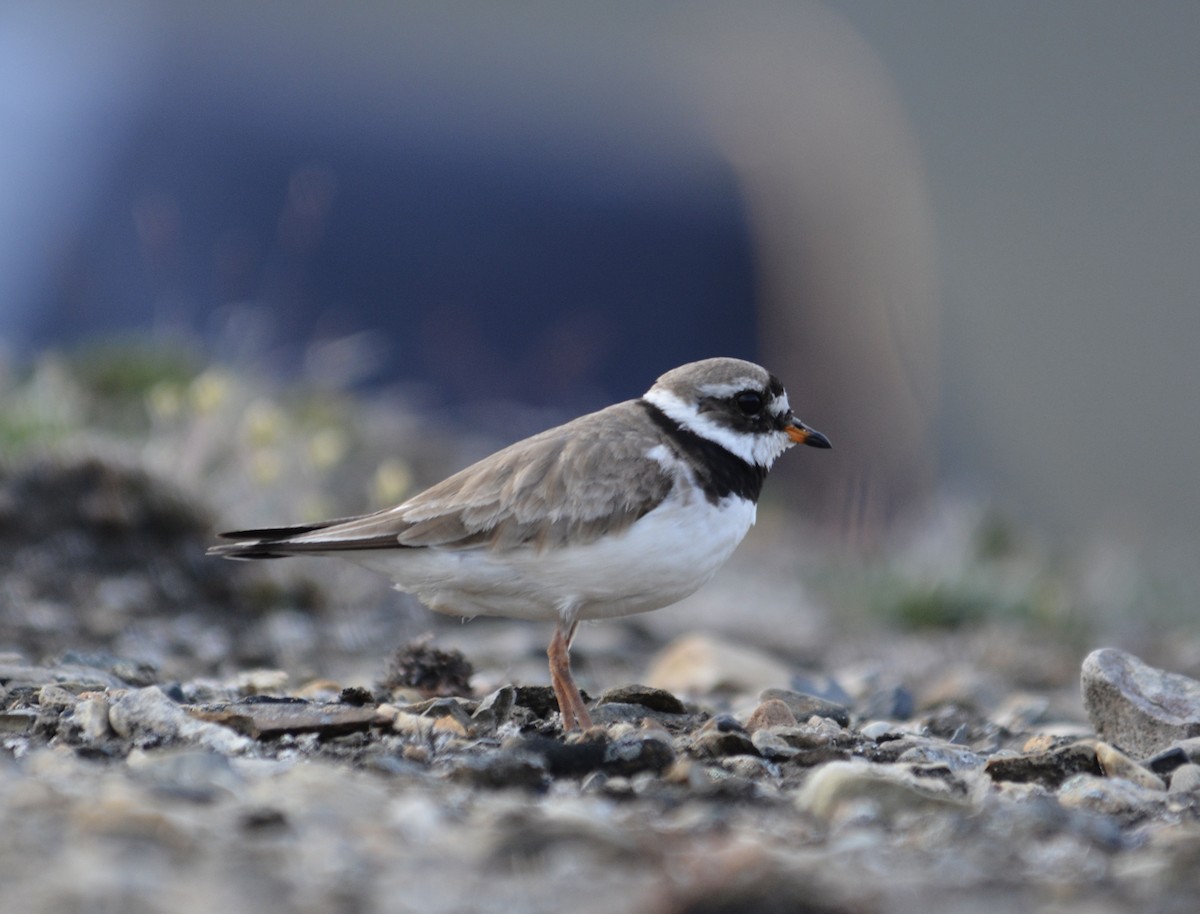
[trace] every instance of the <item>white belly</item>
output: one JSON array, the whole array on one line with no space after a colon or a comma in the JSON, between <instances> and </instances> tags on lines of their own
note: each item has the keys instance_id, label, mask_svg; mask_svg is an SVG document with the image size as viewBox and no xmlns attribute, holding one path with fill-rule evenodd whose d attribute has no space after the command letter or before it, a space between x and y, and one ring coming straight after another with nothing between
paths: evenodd
<instances>
[{"instance_id":1,"label":"white belly","mask_svg":"<svg viewBox=\"0 0 1200 914\"><path fill-rule=\"evenodd\" d=\"M442 613L465 616L494 615L536 620L561 618L594 619L634 614L667 606L692 593L707 582L732 553L756 519L755 503L734 497L716 506L699 497L683 502L670 498L622 533L605 537L586 545L538 551L447 550L428 548L338 554L390 577L398 589L415 594L427 607Z\"/></svg>"}]
</instances>

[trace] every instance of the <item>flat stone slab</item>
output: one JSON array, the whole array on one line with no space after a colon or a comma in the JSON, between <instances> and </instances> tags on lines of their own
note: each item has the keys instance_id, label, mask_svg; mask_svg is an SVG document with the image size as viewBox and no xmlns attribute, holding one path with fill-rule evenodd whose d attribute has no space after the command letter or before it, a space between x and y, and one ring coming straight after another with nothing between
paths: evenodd
<instances>
[{"instance_id":1,"label":"flat stone slab","mask_svg":"<svg viewBox=\"0 0 1200 914\"><path fill-rule=\"evenodd\" d=\"M324 736L334 736L367 729L373 725L390 723L381 717L375 708L332 703L317 703L290 701L251 701L219 706L193 707L186 709L190 715L200 720L223 725L258 740L274 739L287 734L318 733Z\"/></svg>"}]
</instances>

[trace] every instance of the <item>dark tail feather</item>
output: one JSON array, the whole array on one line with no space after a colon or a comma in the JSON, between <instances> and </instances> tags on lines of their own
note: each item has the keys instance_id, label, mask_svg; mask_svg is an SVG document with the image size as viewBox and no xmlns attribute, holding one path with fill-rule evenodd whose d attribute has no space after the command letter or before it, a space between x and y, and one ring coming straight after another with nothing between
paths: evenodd
<instances>
[{"instance_id":1,"label":"dark tail feather","mask_svg":"<svg viewBox=\"0 0 1200 914\"><path fill-rule=\"evenodd\" d=\"M295 526L234 531L217 533L217 537L239 541L211 546L206 555L238 560L253 560L278 558L307 553L325 553L341 551L400 547L395 534L353 538L318 540L298 540L297 538L331 528L356 518L349 518Z\"/></svg>"}]
</instances>

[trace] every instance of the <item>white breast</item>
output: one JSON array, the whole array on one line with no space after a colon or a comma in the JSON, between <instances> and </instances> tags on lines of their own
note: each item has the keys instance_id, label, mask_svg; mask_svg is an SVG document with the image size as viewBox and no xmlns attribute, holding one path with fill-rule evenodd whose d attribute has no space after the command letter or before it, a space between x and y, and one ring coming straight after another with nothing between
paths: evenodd
<instances>
[{"instance_id":1,"label":"white breast","mask_svg":"<svg viewBox=\"0 0 1200 914\"><path fill-rule=\"evenodd\" d=\"M732 496L714 506L692 487L677 487L670 497L623 532L583 545L539 551L524 548L512 551L419 549L340 554L392 578L399 590L413 593L432 610L453 615L496 615L529 619L555 619L563 616L588 619L622 616L652 610L674 603L703 586L732 553L756 519L756 505L750 501Z\"/></svg>"}]
</instances>

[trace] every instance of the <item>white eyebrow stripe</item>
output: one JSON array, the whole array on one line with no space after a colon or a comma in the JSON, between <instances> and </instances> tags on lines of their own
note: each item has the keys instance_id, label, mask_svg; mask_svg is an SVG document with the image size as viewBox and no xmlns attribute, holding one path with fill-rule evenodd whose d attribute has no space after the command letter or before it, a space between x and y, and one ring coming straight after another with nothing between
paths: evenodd
<instances>
[{"instance_id":1,"label":"white eyebrow stripe","mask_svg":"<svg viewBox=\"0 0 1200 914\"><path fill-rule=\"evenodd\" d=\"M713 383L700 386L699 393L703 396L725 398L747 390L762 391L762 381L747 377L724 383Z\"/></svg>"}]
</instances>

